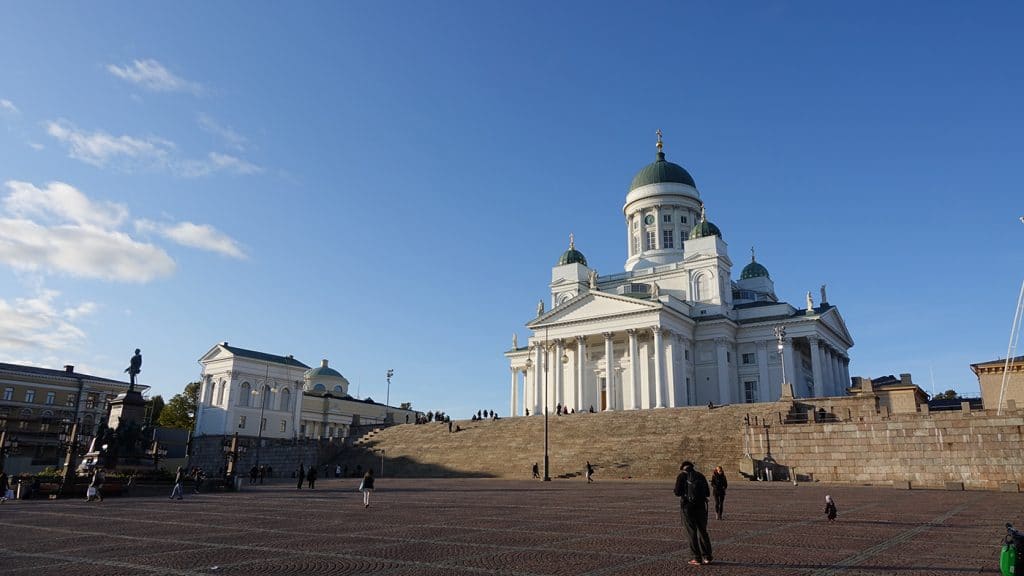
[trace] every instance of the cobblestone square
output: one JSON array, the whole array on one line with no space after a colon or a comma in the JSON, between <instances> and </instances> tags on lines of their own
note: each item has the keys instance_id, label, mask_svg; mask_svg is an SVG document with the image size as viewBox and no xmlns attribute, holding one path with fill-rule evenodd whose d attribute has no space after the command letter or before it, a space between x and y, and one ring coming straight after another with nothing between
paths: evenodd
<instances>
[{"instance_id":1,"label":"cobblestone square","mask_svg":"<svg viewBox=\"0 0 1024 576\"><path fill-rule=\"evenodd\" d=\"M401 479L379 478L371 507L363 507L357 479L325 479L313 490L297 490L290 481L244 488L241 493L187 494L182 502L162 496L110 498L101 503L72 500L11 501L0 505L0 576L63 574L86 575L171 574L175 575L334 574L379 576L495 574L521 576L563 575L630 576L699 573L727 575L922 575L998 574L998 553L1006 522L1024 523L1024 497L1017 493L904 490L874 487L749 483L733 478L727 498L725 520L708 522L716 561L710 566L690 567L671 482L600 479L589 486L583 480ZM824 521L824 494L833 495L840 515L834 525Z\"/></svg>"}]
</instances>

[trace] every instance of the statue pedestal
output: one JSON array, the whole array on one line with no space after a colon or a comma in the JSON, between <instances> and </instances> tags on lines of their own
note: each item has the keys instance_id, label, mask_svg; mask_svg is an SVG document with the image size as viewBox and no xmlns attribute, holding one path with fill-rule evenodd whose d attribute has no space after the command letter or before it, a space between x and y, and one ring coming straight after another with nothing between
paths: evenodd
<instances>
[{"instance_id":1,"label":"statue pedestal","mask_svg":"<svg viewBox=\"0 0 1024 576\"><path fill-rule=\"evenodd\" d=\"M145 414L145 402L141 393L135 390L131 390L117 396L110 404L110 410L107 427L115 430L120 422L127 426L133 422L141 426L143 422Z\"/></svg>"}]
</instances>

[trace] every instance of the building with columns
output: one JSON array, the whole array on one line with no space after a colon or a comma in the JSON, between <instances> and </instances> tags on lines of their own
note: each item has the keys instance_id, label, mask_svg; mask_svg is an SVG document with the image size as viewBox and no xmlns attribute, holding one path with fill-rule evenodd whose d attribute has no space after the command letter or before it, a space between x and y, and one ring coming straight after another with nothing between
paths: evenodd
<instances>
[{"instance_id":1,"label":"building with columns","mask_svg":"<svg viewBox=\"0 0 1024 576\"><path fill-rule=\"evenodd\" d=\"M309 438L342 438L348 436L350 427L359 425L415 422L418 412L404 407L391 407L368 398L359 399L349 395L349 381L323 359L319 367L311 368L290 355L282 356L244 349L223 342L214 346L199 360L202 370L196 421L196 435L238 435L276 439Z\"/></svg>"},{"instance_id":2,"label":"building with columns","mask_svg":"<svg viewBox=\"0 0 1024 576\"><path fill-rule=\"evenodd\" d=\"M816 306L809 291L801 307L778 300L769 272L751 250L750 262L743 267L738 280L732 280L732 263L721 230L708 220L705 205L689 172L666 159L659 131L656 160L639 171L633 179L623 205L626 248L624 272L602 276L590 267L570 234L569 246L552 269L549 310L539 301L536 317L525 325L531 332L524 347L514 334L512 348L504 353L510 363L510 414L540 414L546 402L549 410L559 404L570 410L625 410L779 400L783 381L792 383L795 397L843 396L850 383L848 351L854 343L837 308L828 302L824 284ZM781 344L775 332L784 328Z\"/></svg>"}]
</instances>

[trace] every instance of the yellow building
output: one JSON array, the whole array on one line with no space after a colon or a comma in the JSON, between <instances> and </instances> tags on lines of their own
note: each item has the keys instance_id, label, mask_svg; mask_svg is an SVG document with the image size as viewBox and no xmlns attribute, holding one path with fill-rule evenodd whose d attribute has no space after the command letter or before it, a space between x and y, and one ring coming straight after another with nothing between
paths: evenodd
<instances>
[{"instance_id":1,"label":"yellow building","mask_svg":"<svg viewBox=\"0 0 1024 576\"><path fill-rule=\"evenodd\" d=\"M847 389L847 393L852 396L866 396L875 395L878 399L877 405L878 409L887 409L890 414L919 412L921 404L928 404L928 395L920 387L913 383L910 374L904 373L898 379L890 375L874 379L859 377L852 378L853 386Z\"/></svg>"},{"instance_id":2,"label":"yellow building","mask_svg":"<svg viewBox=\"0 0 1024 576\"><path fill-rule=\"evenodd\" d=\"M1004 372L1007 366L1007 359L1001 359L971 365L971 370L977 375L984 408L996 410L999 406L1000 396ZM1010 359L1006 388L1003 401L1005 407L1007 400L1012 400L1018 408L1024 407L1024 356L1018 356Z\"/></svg>"},{"instance_id":3,"label":"yellow building","mask_svg":"<svg viewBox=\"0 0 1024 576\"><path fill-rule=\"evenodd\" d=\"M128 389L129 383L75 372L74 366L68 365L62 370L12 364L0 363L0 430L6 431L7 446L3 467L8 473L37 471L49 466L62 466L64 451L60 444L60 434L74 422L78 422L82 445L87 448L95 433L98 424L106 421L110 401ZM136 390L145 391L149 386L136 385Z\"/></svg>"}]
</instances>

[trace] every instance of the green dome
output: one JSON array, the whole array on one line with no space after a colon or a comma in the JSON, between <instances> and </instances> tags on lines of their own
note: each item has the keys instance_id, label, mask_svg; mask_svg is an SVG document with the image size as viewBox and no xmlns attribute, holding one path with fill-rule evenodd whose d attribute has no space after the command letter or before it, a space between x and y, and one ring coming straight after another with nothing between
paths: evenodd
<instances>
[{"instance_id":1,"label":"green dome","mask_svg":"<svg viewBox=\"0 0 1024 576\"><path fill-rule=\"evenodd\" d=\"M563 253L559 259L558 265L563 265L577 263L587 267L587 262L585 256L577 250L573 249L569 249Z\"/></svg>"},{"instance_id":2,"label":"green dome","mask_svg":"<svg viewBox=\"0 0 1024 576\"><path fill-rule=\"evenodd\" d=\"M744 267L741 273L741 279L747 279L761 277L770 277L768 270L762 265L755 261L753 261Z\"/></svg>"},{"instance_id":3,"label":"green dome","mask_svg":"<svg viewBox=\"0 0 1024 576\"><path fill-rule=\"evenodd\" d=\"M694 239L711 236L718 236L720 239L722 236L721 232L717 226L703 219L690 231L689 239Z\"/></svg>"},{"instance_id":4,"label":"green dome","mask_svg":"<svg viewBox=\"0 0 1024 576\"><path fill-rule=\"evenodd\" d=\"M692 187L696 188L695 183L691 175L682 167L677 164L666 161L664 152L659 151L657 154L657 160L641 169L634 177L630 186L630 191L649 184L670 182L686 184Z\"/></svg>"},{"instance_id":5,"label":"green dome","mask_svg":"<svg viewBox=\"0 0 1024 576\"><path fill-rule=\"evenodd\" d=\"M574 234L570 233L569 248L559 257L558 266L576 263L587 267L587 262L585 257L582 253L575 249L574 242Z\"/></svg>"},{"instance_id":6,"label":"green dome","mask_svg":"<svg viewBox=\"0 0 1024 576\"><path fill-rule=\"evenodd\" d=\"M318 377L330 377L344 379L341 373L327 365L327 360L323 360L321 366L307 370L304 374L304 378L309 379L314 379Z\"/></svg>"}]
</instances>

